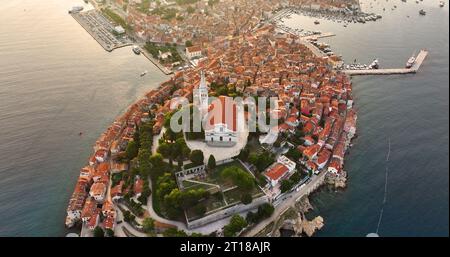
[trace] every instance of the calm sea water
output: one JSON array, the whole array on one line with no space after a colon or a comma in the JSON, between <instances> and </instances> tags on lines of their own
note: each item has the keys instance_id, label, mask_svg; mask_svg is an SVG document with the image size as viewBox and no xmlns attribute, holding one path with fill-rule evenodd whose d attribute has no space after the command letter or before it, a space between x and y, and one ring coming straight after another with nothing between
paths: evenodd
<instances>
[{"instance_id":1,"label":"calm sea water","mask_svg":"<svg viewBox=\"0 0 450 257\"><path fill-rule=\"evenodd\" d=\"M439 8L437 0L425 0L419 4L411 0L406 3L396 0L386 0L368 1L361 1L365 10L383 15L382 21L363 24L350 24L346 29L342 25L322 20L320 26L313 25L316 19L295 16L285 21L286 25L298 28L305 28L327 32L335 32L337 36L322 41L328 42L336 53L342 54L344 59L351 63L355 58L360 62L369 64L374 58L379 58L382 67L403 67L413 52L425 48L431 52L417 75L378 76L354 78L354 93L358 115L358 136L346 160L346 169L349 174L348 188L344 191L336 192L323 191L315 196L312 201L315 208L314 214L321 214L325 220L325 226L318 236L363 236L376 230L384 197L386 165L388 169L387 199L379 232L380 236L449 236L449 85L449 17L448 0L444 8ZM391 142L390 162L386 163L389 146L389 138ZM427 16L418 16L419 9L427 10ZM391 10L395 4L399 8Z\"/></svg>"},{"instance_id":2,"label":"calm sea water","mask_svg":"<svg viewBox=\"0 0 450 257\"><path fill-rule=\"evenodd\" d=\"M71 6L83 4L81 0L16 0L2 1L0 8L0 105L0 236L62 236L66 232L63 225L66 205L80 168L86 162L96 138L129 104L166 78L143 57L133 55L128 47L107 54L66 12ZM364 24L352 24L347 28L325 21L318 26L313 25L314 18L295 17L285 22L292 26L335 32L338 36L325 40L331 43L334 50L349 60L356 59L368 63L377 56L383 66L402 66L414 51L423 48L430 49L430 54L419 74L410 76L366 77L354 79L354 93L359 116L359 136L347 159L346 168L350 173L349 188L341 192L320 192L312 201L318 213L325 218L326 225L318 236L364 236L376 229L384 195L386 158L389 137L392 147L389 168L387 202L379 232L383 236L421 236L448 235L449 179L448 147L449 143L448 110L449 101L448 4L442 9L437 7L438 1L425 0L418 5L413 2L405 4L399 0L379 1L371 4L384 16L381 22ZM382 12L382 6L388 6L398 5L398 10ZM428 11L427 17L418 17L420 7ZM138 77L143 70L149 70L149 75L143 78ZM369 1L362 1L370 11Z\"/></svg>"},{"instance_id":3,"label":"calm sea water","mask_svg":"<svg viewBox=\"0 0 450 257\"><path fill-rule=\"evenodd\" d=\"M134 101L166 79L145 57L133 55L131 48L118 49L109 54L66 12L71 6L85 4L80 0L15 0L0 2L0 178L0 236L63 236L65 232L64 227L65 209L80 169L86 163L96 139L110 124L119 115ZM138 75L146 69L150 73L142 78Z\"/></svg>"}]
</instances>

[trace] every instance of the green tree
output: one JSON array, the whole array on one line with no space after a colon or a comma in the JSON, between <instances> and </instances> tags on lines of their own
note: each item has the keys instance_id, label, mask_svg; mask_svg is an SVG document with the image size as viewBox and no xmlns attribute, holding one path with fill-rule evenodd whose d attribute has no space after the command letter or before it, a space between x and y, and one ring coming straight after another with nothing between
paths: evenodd
<instances>
[{"instance_id":1,"label":"green tree","mask_svg":"<svg viewBox=\"0 0 450 257\"><path fill-rule=\"evenodd\" d=\"M202 151L200 150L195 150L191 152L190 156L190 160L196 165L202 165L204 162L204 156Z\"/></svg>"},{"instance_id":2,"label":"green tree","mask_svg":"<svg viewBox=\"0 0 450 257\"><path fill-rule=\"evenodd\" d=\"M94 230L93 233L94 237L104 237L105 233L101 227L97 226Z\"/></svg>"},{"instance_id":3,"label":"green tree","mask_svg":"<svg viewBox=\"0 0 450 257\"><path fill-rule=\"evenodd\" d=\"M127 146L126 153L128 159L131 160L137 157L139 149L137 143L134 141L130 141Z\"/></svg>"},{"instance_id":4,"label":"green tree","mask_svg":"<svg viewBox=\"0 0 450 257\"><path fill-rule=\"evenodd\" d=\"M241 216L239 215L234 215L231 219L229 224L224 227L224 236L229 237L233 237L248 225L247 221Z\"/></svg>"},{"instance_id":5,"label":"green tree","mask_svg":"<svg viewBox=\"0 0 450 257\"><path fill-rule=\"evenodd\" d=\"M153 232L155 227L154 225L154 221L153 219L148 217L143 220L143 229L145 232L146 233L151 233Z\"/></svg>"},{"instance_id":6,"label":"green tree","mask_svg":"<svg viewBox=\"0 0 450 257\"><path fill-rule=\"evenodd\" d=\"M254 177L247 172L235 166L224 169L222 173L222 177L225 179L230 179L235 185L239 187L239 189L246 191L249 191L253 189L255 185L255 181Z\"/></svg>"},{"instance_id":7,"label":"green tree","mask_svg":"<svg viewBox=\"0 0 450 257\"><path fill-rule=\"evenodd\" d=\"M258 207L258 215L262 218L268 218L273 214L275 209L274 208L271 204L267 203L264 204Z\"/></svg>"},{"instance_id":8,"label":"green tree","mask_svg":"<svg viewBox=\"0 0 450 257\"><path fill-rule=\"evenodd\" d=\"M192 41L188 40L185 42L185 46L188 47L192 47L193 45Z\"/></svg>"},{"instance_id":9,"label":"green tree","mask_svg":"<svg viewBox=\"0 0 450 257\"><path fill-rule=\"evenodd\" d=\"M124 220L126 222L130 223L135 221L135 216L129 211L127 210L123 212Z\"/></svg>"},{"instance_id":10,"label":"green tree","mask_svg":"<svg viewBox=\"0 0 450 257\"><path fill-rule=\"evenodd\" d=\"M282 194L283 193L287 192L292 189L293 186L292 181L288 180L283 180L282 182L281 180L281 184L280 189Z\"/></svg>"},{"instance_id":11,"label":"green tree","mask_svg":"<svg viewBox=\"0 0 450 257\"><path fill-rule=\"evenodd\" d=\"M244 161L248 161L249 157L249 153L250 155L248 148L243 148L245 149L242 149L238 157L240 160Z\"/></svg>"},{"instance_id":12,"label":"green tree","mask_svg":"<svg viewBox=\"0 0 450 257\"><path fill-rule=\"evenodd\" d=\"M246 205L250 204L252 202L253 198L251 194L249 193L244 193L241 197L241 202Z\"/></svg>"},{"instance_id":13,"label":"green tree","mask_svg":"<svg viewBox=\"0 0 450 257\"><path fill-rule=\"evenodd\" d=\"M163 143L159 145L157 151L159 153L165 158L171 158L171 155L172 149L171 145L170 145L166 143Z\"/></svg>"},{"instance_id":14,"label":"green tree","mask_svg":"<svg viewBox=\"0 0 450 257\"><path fill-rule=\"evenodd\" d=\"M163 232L163 236L166 237L187 237L188 235L183 231L176 228L169 228Z\"/></svg>"},{"instance_id":15,"label":"green tree","mask_svg":"<svg viewBox=\"0 0 450 257\"><path fill-rule=\"evenodd\" d=\"M114 237L114 231L111 229L106 229L105 231L105 235L108 237Z\"/></svg>"},{"instance_id":16,"label":"green tree","mask_svg":"<svg viewBox=\"0 0 450 257\"><path fill-rule=\"evenodd\" d=\"M208 161L208 169L212 170L216 168L216 160L214 156L215 155L210 155Z\"/></svg>"}]
</instances>

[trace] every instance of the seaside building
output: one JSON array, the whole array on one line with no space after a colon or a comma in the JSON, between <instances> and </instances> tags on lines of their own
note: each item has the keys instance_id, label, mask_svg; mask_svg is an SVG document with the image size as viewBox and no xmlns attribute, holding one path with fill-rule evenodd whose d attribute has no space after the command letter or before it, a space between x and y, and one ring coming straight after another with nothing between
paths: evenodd
<instances>
[{"instance_id":1,"label":"seaside building","mask_svg":"<svg viewBox=\"0 0 450 257\"><path fill-rule=\"evenodd\" d=\"M277 162L272 165L268 168L264 174L266 178L270 183L272 187L276 187L281 180L289 178L293 173L294 172L296 167L296 162L292 161L282 154L277 160Z\"/></svg>"}]
</instances>

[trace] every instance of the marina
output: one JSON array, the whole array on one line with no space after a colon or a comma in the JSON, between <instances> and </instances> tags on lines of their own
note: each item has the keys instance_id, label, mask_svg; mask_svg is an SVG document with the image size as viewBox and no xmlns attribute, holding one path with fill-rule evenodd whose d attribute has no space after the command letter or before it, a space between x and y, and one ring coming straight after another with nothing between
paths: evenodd
<instances>
[{"instance_id":1,"label":"marina","mask_svg":"<svg viewBox=\"0 0 450 257\"><path fill-rule=\"evenodd\" d=\"M403 68L381 69L371 69L349 70L343 70L343 72L350 76L365 75L387 75L404 74L408 74L417 73L423 62L426 58L429 52L425 50L421 50L417 56L414 63L411 67L412 68Z\"/></svg>"},{"instance_id":2,"label":"marina","mask_svg":"<svg viewBox=\"0 0 450 257\"><path fill-rule=\"evenodd\" d=\"M125 31L119 26L115 27L112 23L97 10L91 10L83 12L70 12L73 18L95 39L106 51L110 52L115 49L127 46L132 45L131 40L125 35Z\"/></svg>"}]
</instances>

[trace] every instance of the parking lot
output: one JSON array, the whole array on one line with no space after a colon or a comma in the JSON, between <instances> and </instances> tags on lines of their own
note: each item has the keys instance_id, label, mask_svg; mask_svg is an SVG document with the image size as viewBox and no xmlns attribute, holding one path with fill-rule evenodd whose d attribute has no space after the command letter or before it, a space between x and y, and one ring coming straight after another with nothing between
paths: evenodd
<instances>
[{"instance_id":1,"label":"parking lot","mask_svg":"<svg viewBox=\"0 0 450 257\"><path fill-rule=\"evenodd\" d=\"M127 46L132 44L131 40L124 34L122 35L114 35L114 27L113 23L106 18L103 14L96 10L92 10L73 14L72 15L88 32L106 51L111 51L117 48Z\"/></svg>"}]
</instances>

